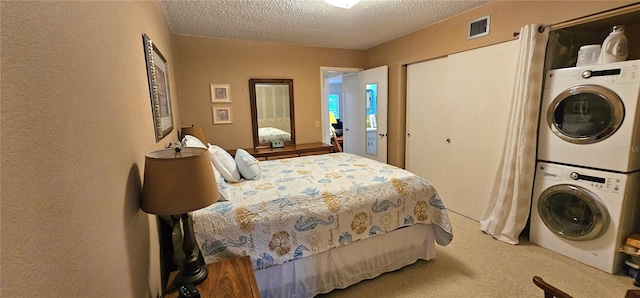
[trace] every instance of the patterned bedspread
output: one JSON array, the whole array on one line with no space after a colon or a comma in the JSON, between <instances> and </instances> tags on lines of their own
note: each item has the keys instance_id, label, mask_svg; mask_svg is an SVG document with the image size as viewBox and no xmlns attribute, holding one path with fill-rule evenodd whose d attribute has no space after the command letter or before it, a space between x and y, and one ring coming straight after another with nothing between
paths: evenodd
<instances>
[{"instance_id":1,"label":"patterned bedspread","mask_svg":"<svg viewBox=\"0 0 640 298\"><path fill-rule=\"evenodd\" d=\"M447 245L452 237L452 230L446 210L436 191L427 181L405 170L366 158L346 153L329 154L260 162L263 172L259 180L230 183L221 182L219 186L221 192L228 200L193 212L194 232L206 262L210 263L241 255L250 255L255 270L279 264L414 224L433 224L436 228L436 242L441 245Z\"/></svg>"},{"instance_id":2,"label":"patterned bedspread","mask_svg":"<svg viewBox=\"0 0 640 298\"><path fill-rule=\"evenodd\" d=\"M291 141L291 134L285 131L272 127L263 127L258 129L259 142L264 143L268 143L271 141L280 140L287 141Z\"/></svg>"}]
</instances>

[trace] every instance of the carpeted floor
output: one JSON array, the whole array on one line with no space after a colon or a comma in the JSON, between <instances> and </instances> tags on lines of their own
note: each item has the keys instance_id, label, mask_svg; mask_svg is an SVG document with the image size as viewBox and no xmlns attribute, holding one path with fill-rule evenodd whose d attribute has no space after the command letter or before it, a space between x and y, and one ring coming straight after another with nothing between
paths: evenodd
<instances>
[{"instance_id":1,"label":"carpeted floor","mask_svg":"<svg viewBox=\"0 0 640 298\"><path fill-rule=\"evenodd\" d=\"M626 276L609 274L528 242L526 238L521 237L519 245L511 245L495 240L481 231L478 222L449 211L449 215L452 222L454 235L453 241L446 247L437 246L437 258L427 261L422 260L396 271L384 274L374 279L364 281L342 290L335 290L321 297L333 298L346 297L406 297L544 297L543 291L533 284L532 277L537 274L547 282L577 298L584 297L624 297L627 289L637 289L633 284L633 279Z\"/></svg>"}]
</instances>

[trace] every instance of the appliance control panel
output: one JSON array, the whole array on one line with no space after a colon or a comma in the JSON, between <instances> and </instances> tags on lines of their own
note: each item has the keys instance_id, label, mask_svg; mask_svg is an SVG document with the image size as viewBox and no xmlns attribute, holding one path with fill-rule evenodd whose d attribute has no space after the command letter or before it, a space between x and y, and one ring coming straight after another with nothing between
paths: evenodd
<instances>
[{"instance_id":1,"label":"appliance control panel","mask_svg":"<svg viewBox=\"0 0 640 298\"><path fill-rule=\"evenodd\" d=\"M638 64L633 64L631 65L625 65L619 68L615 68L599 70L595 70L587 69L581 72L581 77L584 79L595 79L601 77L600 81L613 83L618 81L622 83L633 82L638 76Z\"/></svg>"},{"instance_id":2,"label":"appliance control panel","mask_svg":"<svg viewBox=\"0 0 640 298\"><path fill-rule=\"evenodd\" d=\"M621 186L623 183L622 179L618 177L610 177L594 176L582 174L580 172L568 170L568 178L574 181L584 187L589 188L596 190L604 191L614 193L619 193L621 190Z\"/></svg>"},{"instance_id":3,"label":"appliance control panel","mask_svg":"<svg viewBox=\"0 0 640 298\"><path fill-rule=\"evenodd\" d=\"M538 165L536 175L536 179L553 180L555 184L571 184L583 187L595 191L601 191L613 193L620 193L626 182L626 177L623 175L617 175L614 173L605 173L599 172L595 175L587 172L583 169L575 168L568 168L548 164L544 165Z\"/></svg>"},{"instance_id":4,"label":"appliance control panel","mask_svg":"<svg viewBox=\"0 0 640 298\"><path fill-rule=\"evenodd\" d=\"M548 71L547 73L545 89L561 86L582 84L591 83L597 84L598 83L608 84L617 83L629 83L640 82L640 60L633 60L629 61L619 62L614 63L593 65L558 69ZM553 80L549 79L557 78Z\"/></svg>"}]
</instances>

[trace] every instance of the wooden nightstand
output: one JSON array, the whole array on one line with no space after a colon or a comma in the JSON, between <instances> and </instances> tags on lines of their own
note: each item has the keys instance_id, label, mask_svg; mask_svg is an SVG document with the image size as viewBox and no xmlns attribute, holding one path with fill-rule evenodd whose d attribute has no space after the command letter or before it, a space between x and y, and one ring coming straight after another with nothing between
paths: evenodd
<instances>
[{"instance_id":1,"label":"wooden nightstand","mask_svg":"<svg viewBox=\"0 0 640 298\"><path fill-rule=\"evenodd\" d=\"M206 265L208 270L208 275L207 279L197 286L197 288L202 298L225 297L260 297L258 288L251 264L250 257L246 256ZM178 271L173 271L169 277L168 288L173 288L172 282ZM177 290L164 296L165 297L173 297L177 298L179 294Z\"/></svg>"}]
</instances>

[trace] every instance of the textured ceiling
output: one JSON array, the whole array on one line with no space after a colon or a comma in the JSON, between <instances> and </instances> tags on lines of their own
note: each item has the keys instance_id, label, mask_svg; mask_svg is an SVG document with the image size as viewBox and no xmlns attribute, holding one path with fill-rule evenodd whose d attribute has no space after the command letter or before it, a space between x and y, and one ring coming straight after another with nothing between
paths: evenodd
<instances>
[{"instance_id":1,"label":"textured ceiling","mask_svg":"<svg viewBox=\"0 0 640 298\"><path fill-rule=\"evenodd\" d=\"M335 8L321 0L220 0L198 1L175 1L159 0L172 33L177 34L244 40L346 49L365 50L441 21L486 3L489 0L363 0L350 9Z\"/></svg>"}]
</instances>

